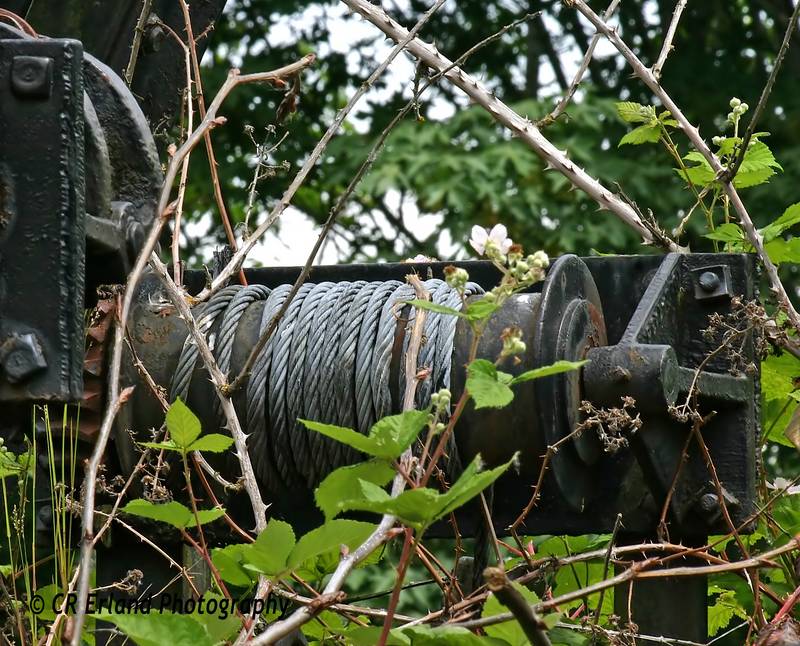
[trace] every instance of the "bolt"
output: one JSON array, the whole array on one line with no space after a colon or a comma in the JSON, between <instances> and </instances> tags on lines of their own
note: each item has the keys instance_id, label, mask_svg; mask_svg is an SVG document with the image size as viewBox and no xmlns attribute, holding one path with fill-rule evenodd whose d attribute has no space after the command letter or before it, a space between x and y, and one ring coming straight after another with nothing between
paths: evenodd
<instances>
[{"instance_id":1,"label":"bolt","mask_svg":"<svg viewBox=\"0 0 800 646\"><path fill-rule=\"evenodd\" d=\"M14 334L5 341L0 349L0 358L7 380L12 383L18 383L47 368L47 363L41 345L35 335L30 333L20 335Z\"/></svg>"},{"instance_id":2,"label":"bolt","mask_svg":"<svg viewBox=\"0 0 800 646\"><path fill-rule=\"evenodd\" d=\"M24 56L15 56L12 62L11 85L12 89L17 96L25 98L45 99L49 98L52 86L53 68L53 59L48 57Z\"/></svg>"},{"instance_id":3,"label":"bolt","mask_svg":"<svg viewBox=\"0 0 800 646\"><path fill-rule=\"evenodd\" d=\"M631 380L631 375L630 371L621 366L616 366L611 369L611 375L613 380L618 383L623 383Z\"/></svg>"},{"instance_id":4,"label":"bolt","mask_svg":"<svg viewBox=\"0 0 800 646\"><path fill-rule=\"evenodd\" d=\"M718 496L712 493L705 493L700 499L699 504L700 510L710 524L711 523L715 522L721 514L721 509Z\"/></svg>"},{"instance_id":5,"label":"bolt","mask_svg":"<svg viewBox=\"0 0 800 646\"><path fill-rule=\"evenodd\" d=\"M702 290L708 293L714 292L720 286L720 277L714 272L710 271L706 271L699 276L699 284Z\"/></svg>"}]
</instances>

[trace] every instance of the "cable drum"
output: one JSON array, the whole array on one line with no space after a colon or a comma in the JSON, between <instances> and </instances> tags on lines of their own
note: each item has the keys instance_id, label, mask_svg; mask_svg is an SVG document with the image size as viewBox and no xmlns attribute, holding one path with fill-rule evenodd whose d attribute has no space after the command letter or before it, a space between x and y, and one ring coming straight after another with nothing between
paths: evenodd
<instances>
[{"instance_id":1,"label":"cable drum","mask_svg":"<svg viewBox=\"0 0 800 646\"><path fill-rule=\"evenodd\" d=\"M244 396L243 420L255 473L261 484L270 491L295 487L313 488L333 469L363 459L354 449L306 429L297 419L307 419L353 428L366 435L377 420L400 409L405 387L404 360L413 320L402 320L404 304L415 297L411 286L394 281L307 283L300 288L271 336L255 360ZM199 308L198 326L214 345L213 350L222 372L233 372L232 361L239 326L248 308L257 307L258 333L263 334L289 296L291 285L280 285L271 290L260 285L226 287ZM427 377L419 383L416 401L420 408L428 407L432 393L449 386L457 318L428 310L417 365L427 369ZM197 346L187 337L182 347L169 393L172 400L179 396L186 399L198 356ZM434 303L458 310L462 305L462 297L442 280L433 279L423 282ZM477 285L470 283L465 291L467 296L483 292ZM399 389L392 389L391 380L400 377ZM400 369L394 373L392 367L397 359ZM457 458L450 463L449 472L457 463Z\"/></svg>"}]
</instances>

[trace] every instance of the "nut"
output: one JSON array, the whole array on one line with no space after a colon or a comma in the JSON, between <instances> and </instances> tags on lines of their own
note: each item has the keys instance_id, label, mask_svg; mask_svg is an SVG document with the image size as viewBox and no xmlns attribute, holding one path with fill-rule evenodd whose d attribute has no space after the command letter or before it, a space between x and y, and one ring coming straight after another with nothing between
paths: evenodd
<instances>
[{"instance_id":1,"label":"nut","mask_svg":"<svg viewBox=\"0 0 800 646\"><path fill-rule=\"evenodd\" d=\"M7 380L12 383L18 383L47 368L47 363L40 343L33 333L13 334L0 347L0 358Z\"/></svg>"},{"instance_id":2,"label":"nut","mask_svg":"<svg viewBox=\"0 0 800 646\"><path fill-rule=\"evenodd\" d=\"M720 277L715 272L707 271L701 274L698 280L700 287L705 291L710 293L715 291L720 286Z\"/></svg>"},{"instance_id":3,"label":"nut","mask_svg":"<svg viewBox=\"0 0 800 646\"><path fill-rule=\"evenodd\" d=\"M26 56L19 55L14 57L12 62L11 85L12 90L17 96L25 98L46 99L51 95L53 72L53 59L48 57Z\"/></svg>"}]
</instances>

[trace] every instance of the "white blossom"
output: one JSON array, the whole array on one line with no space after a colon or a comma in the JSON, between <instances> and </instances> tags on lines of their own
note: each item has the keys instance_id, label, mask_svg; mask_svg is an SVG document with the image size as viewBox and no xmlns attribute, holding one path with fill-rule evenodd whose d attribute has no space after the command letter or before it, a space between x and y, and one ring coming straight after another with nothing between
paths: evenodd
<instances>
[{"instance_id":1,"label":"white blossom","mask_svg":"<svg viewBox=\"0 0 800 646\"><path fill-rule=\"evenodd\" d=\"M487 245L490 243L496 247L502 255L506 255L514 242L508 236L506 227L502 224L497 224L489 231L479 226L473 226L471 233L470 244L478 254L483 255L486 251Z\"/></svg>"}]
</instances>

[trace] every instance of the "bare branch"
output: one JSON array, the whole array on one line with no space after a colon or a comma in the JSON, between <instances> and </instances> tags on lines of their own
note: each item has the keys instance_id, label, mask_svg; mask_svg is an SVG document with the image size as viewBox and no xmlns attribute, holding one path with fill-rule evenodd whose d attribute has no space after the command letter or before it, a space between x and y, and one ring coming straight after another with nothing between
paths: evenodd
<instances>
[{"instance_id":1,"label":"bare branch","mask_svg":"<svg viewBox=\"0 0 800 646\"><path fill-rule=\"evenodd\" d=\"M676 5L664 39L663 45L656 62L652 68L652 73L656 79L660 79L662 70L667 58L673 47L672 43L675 35L676 30L682 14L687 4L688 0L678 0ZM603 16L604 21L607 21L607 17Z\"/></svg>"},{"instance_id":2,"label":"bare branch","mask_svg":"<svg viewBox=\"0 0 800 646\"><path fill-rule=\"evenodd\" d=\"M410 33L406 33L406 39L400 39L385 60L379 65L353 95L348 102L338 113L325 133L317 143L309 156L269 215L245 241L228 264L212 282L211 286L198 295L198 300L204 300L226 283L230 276L241 267L246 257L257 241L272 225L290 204L297 190L301 187L312 168L314 167L330 141L335 135L348 115L356 104L382 74L433 14L444 4L445 0L437 0L420 19ZM292 299L293 293L285 300L283 312ZM296 283L293 287L294 294L301 285ZM313 253L316 254L319 247L317 245ZM261 345L267 341L258 340Z\"/></svg>"},{"instance_id":3,"label":"bare branch","mask_svg":"<svg viewBox=\"0 0 800 646\"><path fill-rule=\"evenodd\" d=\"M538 128L544 127L557 120L567 107L578 88L593 58L594 51L601 37L600 33L596 32L592 38L586 51L584 58L575 75L566 93L552 111L537 123ZM603 19L607 21L611 18L621 0L612 0L603 15Z\"/></svg>"},{"instance_id":4,"label":"bare branch","mask_svg":"<svg viewBox=\"0 0 800 646\"><path fill-rule=\"evenodd\" d=\"M599 204L601 210L610 210L641 236L646 244L662 243L672 251L681 251L676 243L656 237L650 227L645 224L633 208L622 199L586 173L582 168L568 159L566 151L558 150L530 120L522 117L497 98L480 83L456 66L443 75L463 91L476 103L488 111L494 119L508 128L547 162L546 168L558 170L574 185L582 190ZM397 42L407 40L410 32L395 21L379 7L371 4L366 0L342 0L346 6L364 17ZM434 47L416 38L408 41L407 49L430 68L440 71L454 64Z\"/></svg>"}]
</instances>

